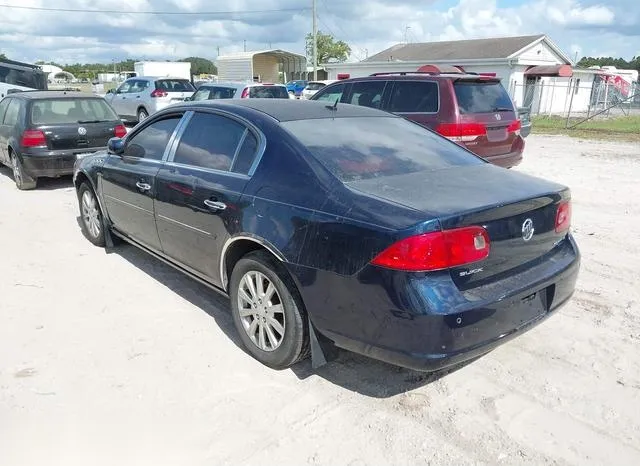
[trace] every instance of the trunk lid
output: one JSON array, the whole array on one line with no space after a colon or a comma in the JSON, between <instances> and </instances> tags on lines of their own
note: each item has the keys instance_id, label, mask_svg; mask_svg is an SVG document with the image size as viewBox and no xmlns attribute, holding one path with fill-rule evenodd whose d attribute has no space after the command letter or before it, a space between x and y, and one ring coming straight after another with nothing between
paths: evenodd
<instances>
[{"instance_id":1,"label":"trunk lid","mask_svg":"<svg viewBox=\"0 0 640 466\"><path fill-rule=\"evenodd\" d=\"M44 132L48 149L55 150L93 149L106 147L109 139L115 136L115 127L121 122L101 122L97 123L68 124L52 125L40 125L33 129L39 129Z\"/></svg>"},{"instance_id":2,"label":"trunk lid","mask_svg":"<svg viewBox=\"0 0 640 466\"><path fill-rule=\"evenodd\" d=\"M451 269L452 280L462 289L467 289L496 279L519 268L529 266L541 259L563 239L566 233L555 233L555 223L558 204L570 196L569 189L563 186L517 172L513 172L488 164L482 164L364 180L347 183L350 188L424 212L426 218L438 217L443 229L474 225L484 226L490 236L490 256L482 261ZM526 239L529 226L534 229L532 236Z\"/></svg>"}]
</instances>

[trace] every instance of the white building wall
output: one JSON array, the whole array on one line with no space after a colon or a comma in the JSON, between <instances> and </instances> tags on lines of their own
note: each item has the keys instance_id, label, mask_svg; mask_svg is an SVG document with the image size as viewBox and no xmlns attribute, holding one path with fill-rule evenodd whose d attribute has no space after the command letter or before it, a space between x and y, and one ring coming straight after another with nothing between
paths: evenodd
<instances>
[{"instance_id":1,"label":"white building wall","mask_svg":"<svg viewBox=\"0 0 640 466\"><path fill-rule=\"evenodd\" d=\"M268 82L275 83L279 82L279 61L274 55L255 55L253 58L253 77L259 77L261 82Z\"/></svg>"},{"instance_id":2,"label":"white building wall","mask_svg":"<svg viewBox=\"0 0 640 466\"><path fill-rule=\"evenodd\" d=\"M229 81L248 81L252 80L253 74L253 56L241 57L226 57L222 56L217 59L218 79L220 82Z\"/></svg>"}]
</instances>

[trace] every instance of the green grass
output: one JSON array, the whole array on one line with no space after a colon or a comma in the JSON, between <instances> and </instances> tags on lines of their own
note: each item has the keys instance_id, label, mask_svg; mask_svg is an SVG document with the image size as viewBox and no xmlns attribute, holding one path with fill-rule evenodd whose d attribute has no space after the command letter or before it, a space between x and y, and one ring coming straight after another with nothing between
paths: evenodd
<instances>
[{"instance_id":1,"label":"green grass","mask_svg":"<svg viewBox=\"0 0 640 466\"><path fill-rule=\"evenodd\" d=\"M565 129L566 118L556 117L534 117L532 120L532 132L535 134L561 134L579 138L634 141L640 141L640 116L624 116L604 119L598 118L586 121L571 129ZM583 119L569 119L569 127L578 122Z\"/></svg>"}]
</instances>

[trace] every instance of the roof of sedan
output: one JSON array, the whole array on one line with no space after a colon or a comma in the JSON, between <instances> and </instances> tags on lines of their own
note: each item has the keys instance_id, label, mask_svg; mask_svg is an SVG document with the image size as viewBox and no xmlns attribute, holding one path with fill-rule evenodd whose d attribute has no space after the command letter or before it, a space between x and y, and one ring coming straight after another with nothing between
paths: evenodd
<instances>
[{"instance_id":1,"label":"roof of sedan","mask_svg":"<svg viewBox=\"0 0 640 466\"><path fill-rule=\"evenodd\" d=\"M40 99L63 98L101 98L101 97L91 93L86 93L74 91L61 91L29 91L17 92L9 95L13 97L19 97L29 99Z\"/></svg>"},{"instance_id":2,"label":"roof of sedan","mask_svg":"<svg viewBox=\"0 0 640 466\"><path fill-rule=\"evenodd\" d=\"M339 103L334 111L330 102L287 99L241 99L230 100L217 100L201 101L190 105L195 106L212 107L231 110L235 107L241 107L250 108L268 115L281 122L312 119L335 118L370 117L394 117L394 115L367 107Z\"/></svg>"}]
</instances>

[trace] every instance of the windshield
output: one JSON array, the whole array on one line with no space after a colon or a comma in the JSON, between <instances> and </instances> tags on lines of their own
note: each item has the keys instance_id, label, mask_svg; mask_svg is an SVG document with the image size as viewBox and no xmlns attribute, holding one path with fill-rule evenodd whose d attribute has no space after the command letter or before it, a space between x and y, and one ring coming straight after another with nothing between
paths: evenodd
<instances>
[{"instance_id":1,"label":"windshield","mask_svg":"<svg viewBox=\"0 0 640 466\"><path fill-rule=\"evenodd\" d=\"M111 108L103 99L93 98L66 98L64 99L50 99L34 101L31 107L31 122L35 125L64 124L97 122L104 121L118 121L119 119L115 113Z\"/></svg>"},{"instance_id":2,"label":"windshield","mask_svg":"<svg viewBox=\"0 0 640 466\"><path fill-rule=\"evenodd\" d=\"M299 139L324 166L343 182L349 182L379 177L406 174L422 171L428 171L462 165L481 164L485 162L457 145L421 126L399 117L359 117L355 118L330 118L284 122L280 124Z\"/></svg>"},{"instance_id":3,"label":"windshield","mask_svg":"<svg viewBox=\"0 0 640 466\"><path fill-rule=\"evenodd\" d=\"M313 82L312 82L307 85L306 90L310 90L315 91L319 90L326 86L327 85L323 83Z\"/></svg>"},{"instance_id":4,"label":"windshield","mask_svg":"<svg viewBox=\"0 0 640 466\"><path fill-rule=\"evenodd\" d=\"M461 113L487 113L503 111L513 111L514 109L512 101L500 82L491 81L487 82L463 81L455 81L454 86L455 92L459 108Z\"/></svg>"},{"instance_id":5,"label":"windshield","mask_svg":"<svg viewBox=\"0 0 640 466\"><path fill-rule=\"evenodd\" d=\"M164 79L156 81L156 89L163 90L167 92L191 92L196 91L192 84L188 80L172 79Z\"/></svg>"},{"instance_id":6,"label":"windshield","mask_svg":"<svg viewBox=\"0 0 640 466\"><path fill-rule=\"evenodd\" d=\"M289 95L287 89L282 86L251 86L249 93L250 98L279 98L288 99Z\"/></svg>"}]
</instances>

